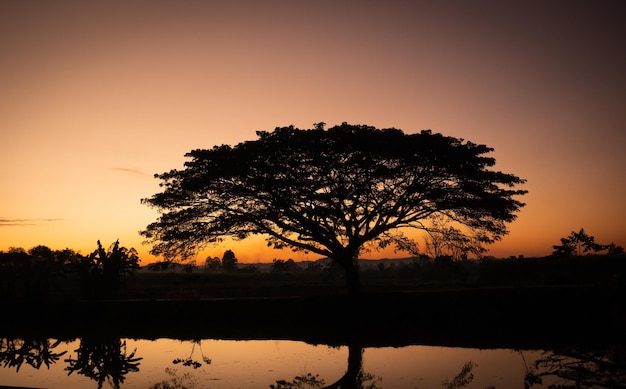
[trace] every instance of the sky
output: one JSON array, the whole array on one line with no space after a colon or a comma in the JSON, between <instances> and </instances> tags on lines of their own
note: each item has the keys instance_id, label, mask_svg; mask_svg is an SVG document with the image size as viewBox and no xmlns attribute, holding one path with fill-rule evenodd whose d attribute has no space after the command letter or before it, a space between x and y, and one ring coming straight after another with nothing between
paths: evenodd
<instances>
[{"instance_id":1,"label":"sky","mask_svg":"<svg viewBox=\"0 0 626 389\"><path fill-rule=\"evenodd\" d=\"M494 147L495 169L527 179L528 194L519 199L526 203L502 240L488 247L490 256L548 256L560 239L582 228L599 243L626 246L626 47L623 1L336 1L109 1L105 2L4 0L0 4L0 250L45 245L55 250L70 248L86 255L96 248L98 239L106 246L119 239L121 246L137 248L143 264L161 259L151 256L139 233L159 215L139 201L161 191L153 174L182 168L187 151L256 139L256 131L291 125L306 129L321 121L329 126L345 123L398 128L409 134L426 129ZM309 254L269 251L261 238L242 242L225 242L198 255L198 261L233 249L240 263L271 262L274 258L313 259ZM384 252L367 254L371 257L407 256L402 253Z\"/></svg>"}]
</instances>

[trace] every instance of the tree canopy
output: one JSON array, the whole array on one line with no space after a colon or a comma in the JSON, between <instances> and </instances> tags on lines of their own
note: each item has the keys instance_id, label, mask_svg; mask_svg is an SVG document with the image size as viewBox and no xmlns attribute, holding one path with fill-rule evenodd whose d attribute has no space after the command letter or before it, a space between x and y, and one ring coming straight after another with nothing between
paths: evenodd
<instances>
[{"instance_id":1,"label":"tree canopy","mask_svg":"<svg viewBox=\"0 0 626 389\"><path fill-rule=\"evenodd\" d=\"M515 187L526 182L517 176L493 170L495 159L489 156L493 148L426 130L411 135L394 128L378 129L372 126L343 124L325 130L323 122L303 131L292 126L276 128L273 132L257 131L258 139L237 144L216 146L211 149L197 149L185 154L189 159L182 169L155 175L163 191L141 201L157 209L161 216L141 233L152 246L152 254L181 259L192 255L209 243L228 237L243 239L254 234L266 235L269 247L307 251L331 258L344 268L354 284L358 284L357 258L363 250L393 245L399 249L415 251L418 245L403 232L410 228L434 232L438 224L429 223L430 218L437 216L463 228L462 236L480 245L493 243L507 233L506 223L514 220L523 203L514 198L527 192Z\"/></svg>"}]
</instances>

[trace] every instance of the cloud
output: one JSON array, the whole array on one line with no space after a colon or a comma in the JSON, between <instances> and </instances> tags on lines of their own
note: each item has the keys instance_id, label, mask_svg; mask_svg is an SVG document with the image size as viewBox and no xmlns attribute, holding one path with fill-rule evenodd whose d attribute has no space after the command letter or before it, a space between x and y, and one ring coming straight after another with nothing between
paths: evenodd
<instances>
[{"instance_id":1,"label":"cloud","mask_svg":"<svg viewBox=\"0 0 626 389\"><path fill-rule=\"evenodd\" d=\"M112 167L111 170L117 171L130 174L145 176L152 176L138 169L133 168L117 167Z\"/></svg>"},{"instance_id":2,"label":"cloud","mask_svg":"<svg viewBox=\"0 0 626 389\"><path fill-rule=\"evenodd\" d=\"M26 219L8 218L0 217L0 227L15 226L32 226L37 225L42 223L53 222L63 220L61 219L54 219L50 218L46 219L42 218L43 219Z\"/></svg>"}]
</instances>

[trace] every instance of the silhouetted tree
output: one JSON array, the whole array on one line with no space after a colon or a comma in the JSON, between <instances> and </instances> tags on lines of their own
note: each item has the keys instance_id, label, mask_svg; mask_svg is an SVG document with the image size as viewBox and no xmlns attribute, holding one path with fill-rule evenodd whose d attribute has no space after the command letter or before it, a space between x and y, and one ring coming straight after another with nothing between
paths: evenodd
<instances>
[{"instance_id":1,"label":"silhouetted tree","mask_svg":"<svg viewBox=\"0 0 626 389\"><path fill-rule=\"evenodd\" d=\"M349 290L356 293L359 289L358 257L363 250L394 246L400 250L416 250L416 242L403 233L405 229L426 230L428 217L439 214L453 221L467 239L482 245L494 242L507 233L506 222L511 222L524 204L513 198L528 191L513 188L526 181L516 176L492 170L496 160L486 155L494 150L486 146L426 131L408 135L397 129L377 129L372 126L343 124L326 130L323 123L317 123L314 129L304 130L291 127L276 128L273 132L257 131L258 139L241 143L233 147L225 145L191 151L185 155L192 159L185 163L185 168L155 175L165 190L141 201L157 209L162 216L140 233L153 245L151 253L168 257L190 257L209 242L216 242L227 236L240 240L254 234L265 234L269 246L310 252L331 258L344 269Z\"/></svg>"},{"instance_id":2,"label":"silhouetted tree","mask_svg":"<svg viewBox=\"0 0 626 389\"><path fill-rule=\"evenodd\" d=\"M222 260L222 267L223 271L228 272L234 272L238 269L237 268L238 261L233 251L231 250L226 250L223 255Z\"/></svg>"},{"instance_id":3,"label":"silhouetted tree","mask_svg":"<svg viewBox=\"0 0 626 389\"><path fill-rule=\"evenodd\" d=\"M82 291L85 297L97 297L114 298L118 297L121 289L123 277L127 274L132 274L133 270L139 268L139 259L137 251L133 248L128 249L119 245L119 240L112 244L108 251L104 249L99 240L97 240L98 248L87 257L83 259L81 274L81 283Z\"/></svg>"},{"instance_id":4,"label":"silhouetted tree","mask_svg":"<svg viewBox=\"0 0 626 389\"><path fill-rule=\"evenodd\" d=\"M612 242L611 244L605 245L605 247L607 251L607 255L623 255L625 252L623 247L615 245L616 244Z\"/></svg>"},{"instance_id":5,"label":"silhouetted tree","mask_svg":"<svg viewBox=\"0 0 626 389\"><path fill-rule=\"evenodd\" d=\"M205 262L205 266L207 270L212 271L217 271L221 269L221 262L219 258L217 257L210 257L210 256L206 258Z\"/></svg>"},{"instance_id":6,"label":"silhouetted tree","mask_svg":"<svg viewBox=\"0 0 626 389\"><path fill-rule=\"evenodd\" d=\"M596 252L604 250L606 247L595 242L595 237L588 235L582 227L579 232L572 231L572 233L567 237L560 239L562 244L553 246L553 256L564 257L575 255L579 256L585 253L592 252Z\"/></svg>"},{"instance_id":7,"label":"silhouetted tree","mask_svg":"<svg viewBox=\"0 0 626 389\"><path fill-rule=\"evenodd\" d=\"M55 254L48 246L39 245L30 249L28 252L36 261L41 262L55 262Z\"/></svg>"},{"instance_id":8,"label":"silhouetted tree","mask_svg":"<svg viewBox=\"0 0 626 389\"><path fill-rule=\"evenodd\" d=\"M56 253L46 246L38 245L27 251L22 248L11 247L7 253L0 252L0 295L18 298L38 299L46 297L50 288L50 278L57 272L61 272L61 267L56 261Z\"/></svg>"},{"instance_id":9,"label":"silhouetted tree","mask_svg":"<svg viewBox=\"0 0 626 389\"><path fill-rule=\"evenodd\" d=\"M274 259L272 263L272 271L275 272L289 272L298 270L298 266L293 259L287 259L289 260Z\"/></svg>"}]
</instances>

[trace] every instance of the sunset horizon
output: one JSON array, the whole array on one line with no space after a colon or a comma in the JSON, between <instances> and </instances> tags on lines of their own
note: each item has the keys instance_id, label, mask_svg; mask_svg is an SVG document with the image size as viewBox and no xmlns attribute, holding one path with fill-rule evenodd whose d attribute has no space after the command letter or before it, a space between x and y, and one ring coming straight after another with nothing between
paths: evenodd
<instances>
[{"instance_id":1,"label":"sunset horizon","mask_svg":"<svg viewBox=\"0 0 626 389\"><path fill-rule=\"evenodd\" d=\"M486 247L485 257L547 257L567 235L582 228L599 243L626 247L626 184L624 180L626 132L626 56L622 47L626 34L619 2L527 2L516 4L462 1L447 3L424 1L292 3L283 1L255 2L123 2L91 3L64 0L56 2L7 1L0 4L0 47L4 48L0 71L0 140L0 251L44 245L54 250L70 249L88 256L101 241L105 248L119 240L121 246L137 249L142 265L165 259L150 254L139 233L160 215L140 201L161 191L155 174L183 168L188 151L255 140L257 131L292 125L305 129L324 121L330 127L344 122L403 130L408 135L428 130L494 148L495 169L526 179L524 205L500 241ZM274 259L312 260L318 256L288 250L272 251L260 236L243 241L225 241L196 255L197 264L232 249L240 263L270 262ZM400 258L410 253L387 251L362 253L363 258Z\"/></svg>"}]
</instances>

